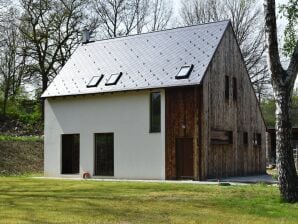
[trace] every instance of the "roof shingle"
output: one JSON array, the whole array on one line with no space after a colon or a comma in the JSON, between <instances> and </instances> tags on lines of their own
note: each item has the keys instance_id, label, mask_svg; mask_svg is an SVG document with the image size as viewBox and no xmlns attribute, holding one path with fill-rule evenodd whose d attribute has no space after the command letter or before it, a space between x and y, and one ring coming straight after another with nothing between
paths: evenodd
<instances>
[{"instance_id":1,"label":"roof shingle","mask_svg":"<svg viewBox=\"0 0 298 224\"><path fill-rule=\"evenodd\" d=\"M200 84L204 74L229 23L229 21L218 22L205 24L162 31L105 40L90 43L79 46L68 61L43 94L42 97L48 97L74 95L86 94L154 88ZM191 65L192 63L194 67L188 79L174 79L182 65ZM105 85L111 74L120 73L124 73L117 84L108 86ZM93 76L99 76L104 73L104 77L97 87L87 88L89 82Z\"/></svg>"}]
</instances>

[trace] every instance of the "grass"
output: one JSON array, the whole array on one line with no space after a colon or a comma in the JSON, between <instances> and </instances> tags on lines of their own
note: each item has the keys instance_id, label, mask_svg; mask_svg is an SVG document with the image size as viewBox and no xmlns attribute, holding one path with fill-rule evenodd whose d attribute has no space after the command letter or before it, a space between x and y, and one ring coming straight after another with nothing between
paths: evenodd
<instances>
[{"instance_id":1,"label":"grass","mask_svg":"<svg viewBox=\"0 0 298 224\"><path fill-rule=\"evenodd\" d=\"M273 178L273 179L278 180L278 175L276 167L275 169L267 169L267 174L271 175Z\"/></svg>"},{"instance_id":2,"label":"grass","mask_svg":"<svg viewBox=\"0 0 298 224\"><path fill-rule=\"evenodd\" d=\"M9 141L26 142L42 142L43 140L43 138L39 136L16 136L4 135L0 135L0 141Z\"/></svg>"},{"instance_id":3,"label":"grass","mask_svg":"<svg viewBox=\"0 0 298 224\"><path fill-rule=\"evenodd\" d=\"M264 185L230 186L216 186L184 184L155 183L81 181L36 179L24 177L1 177L0 182L0 223L120 223L124 224L131 223L298 223L298 204L287 204L280 201L277 187Z\"/></svg>"}]
</instances>

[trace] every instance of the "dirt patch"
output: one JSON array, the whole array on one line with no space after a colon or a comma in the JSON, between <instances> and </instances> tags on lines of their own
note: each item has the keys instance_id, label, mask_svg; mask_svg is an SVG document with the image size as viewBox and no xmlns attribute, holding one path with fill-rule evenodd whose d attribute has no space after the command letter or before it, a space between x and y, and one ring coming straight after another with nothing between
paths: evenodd
<instances>
[{"instance_id":1,"label":"dirt patch","mask_svg":"<svg viewBox=\"0 0 298 224\"><path fill-rule=\"evenodd\" d=\"M0 175L18 175L30 173L38 173L43 172L43 142L39 141L34 142L14 141L0 141Z\"/></svg>"}]
</instances>

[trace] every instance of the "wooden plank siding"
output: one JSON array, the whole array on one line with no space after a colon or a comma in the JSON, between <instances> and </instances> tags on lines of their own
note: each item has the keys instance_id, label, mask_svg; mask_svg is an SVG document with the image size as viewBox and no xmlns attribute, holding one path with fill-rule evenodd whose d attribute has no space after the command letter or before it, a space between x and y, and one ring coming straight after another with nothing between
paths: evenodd
<instances>
[{"instance_id":1,"label":"wooden plank siding","mask_svg":"<svg viewBox=\"0 0 298 224\"><path fill-rule=\"evenodd\" d=\"M166 179L177 179L176 166L176 138L193 138L193 143L194 159L193 163L194 171L194 175L193 179L199 179L199 158L200 154L199 149L199 145L200 141L199 136L199 126L200 118L199 114L201 110L199 110L201 106L200 93L200 86L195 86L191 87L181 87L169 88L165 90L165 101L166 119L165 123L166 127Z\"/></svg>"},{"instance_id":2,"label":"wooden plank siding","mask_svg":"<svg viewBox=\"0 0 298 224\"><path fill-rule=\"evenodd\" d=\"M222 177L265 173L266 160L265 157L265 133L266 129L259 106L244 63L231 26L229 26L226 31L216 52L203 80L203 102L202 125L202 171L202 178L218 178ZM233 144L212 144L211 139L211 133L213 129L233 132ZM255 146L253 143L253 137L254 133L260 133L262 136L261 146ZM225 100L225 76L229 76L229 100ZM237 84L237 100L233 100L233 78L236 78ZM248 145L243 144L243 132L248 132Z\"/></svg>"},{"instance_id":3,"label":"wooden plank siding","mask_svg":"<svg viewBox=\"0 0 298 224\"><path fill-rule=\"evenodd\" d=\"M208 68L203 80L202 85L183 87L175 87L165 89L165 109L166 119L165 123L166 131L166 179L177 179L176 166L176 138L193 138L193 147L194 159L193 163L194 175L193 179L198 180L203 180L209 178L219 178L231 176L239 176L265 173L266 169L265 135L266 127L251 83L231 26L229 26L226 31L216 52L211 63ZM261 145L256 144L254 135L258 133L261 134ZM229 82L228 99L226 99L226 76L229 76ZM247 143L244 142L244 132L247 132ZM236 92L233 87L237 88Z\"/></svg>"}]
</instances>

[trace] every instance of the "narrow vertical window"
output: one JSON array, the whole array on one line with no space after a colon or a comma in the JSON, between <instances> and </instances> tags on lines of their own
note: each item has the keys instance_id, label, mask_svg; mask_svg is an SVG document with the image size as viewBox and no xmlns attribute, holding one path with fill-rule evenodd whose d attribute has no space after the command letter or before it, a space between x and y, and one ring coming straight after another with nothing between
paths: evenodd
<instances>
[{"instance_id":1,"label":"narrow vertical window","mask_svg":"<svg viewBox=\"0 0 298 224\"><path fill-rule=\"evenodd\" d=\"M244 145L248 145L248 132L244 132L243 135L243 143Z\"/></svg>"},{"instance_id":2,"label":"narrow vertical window","mask_svg":"<svg viewBox=\"0 0 298 224\"><path fill-rule=\"evenodd\" d=\"M229 100L229 76L225 76L225 99L228 100Z\"/></svg>"},{"instance_id":3,"label":"narrow vertical window","mask_svg":"<svg viewBox=\"0 0 298 224\"><path fill-rule=\"evenodd\" d=\"M233 131L227 131L228 138L228 142L229 144L233 144Z\"/></svg>"},{"instance_id":4,"label":"narrow vertical window","mask_svg":"<svg viewBox=\"0 0 298 224\"><path fill-rule=\"evenodd\" d=\"M160 132L161 128L161 96L160 92L152 92L150 96L150 132L153 133Z\"/></svg>"},{"instance_id":5,"label":"narrow vertical window","mask_svg":"<svg viewBox=\"0 0 298 224\"><path fill-rule=\"evenodd\" d=\"M262 144L262 135L259 133L254 133L254 137L253 142L255 146L261 146Z\"/></svg>"},{"instance_id":6,"label":"narrow vertical window","mask_svg":"<svg viewBox=\"0 0 298 224\"><path fill-rule=\"evenodd\" d=\"M236 101L237 99L237 80L234 76L233 78L233 100Z\"/></svg>"},{"instance_id":7,"label":"narrow vertical window","mask_svg":"<svg viewBox=\"0 0 298 224\"><path fill-rule=\"evenodd\" d=\"M257 133L257 145L260 146L262 145L262 137L260 133Z\"/></svg>"},{"instance_id":8,"label":"narrow vertical window","mask_svg":"<svg viewBox=\"0 0 298 224\"><path fill-rule=\"evenodd\" d=\"M77 174L79 173L80 153L80 147L79 134L63 134L62 137L62 164L61 174Z\"/></svg>"}]
</instances>

